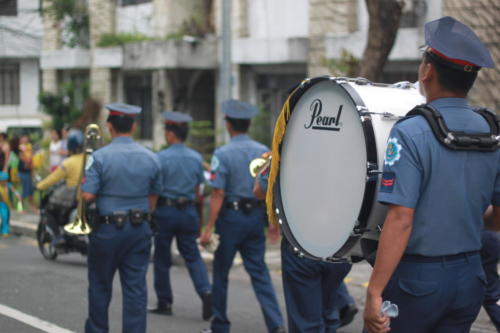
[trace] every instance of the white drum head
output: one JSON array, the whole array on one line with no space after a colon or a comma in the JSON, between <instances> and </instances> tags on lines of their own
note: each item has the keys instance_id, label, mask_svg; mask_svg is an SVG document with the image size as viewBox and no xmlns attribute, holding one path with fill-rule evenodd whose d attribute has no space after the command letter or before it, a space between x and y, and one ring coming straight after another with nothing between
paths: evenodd
<instances>
[{"instance_id":1,"label":"white drum head","mask_svg":"<svg viewBox=\"0 0 500 333\"><path fill-rule=\"evenodd\" d=\"M283 211L280 215L286 218L284 229L294 238L306 255L325 259L335 254L348 239L358 218L365 192L367 171L367 153L362 123L355 105L347 91L334 81L322 80L305 91L293 108L287 127L281 150L278 197Z\"/></svg>"}]
</instances>

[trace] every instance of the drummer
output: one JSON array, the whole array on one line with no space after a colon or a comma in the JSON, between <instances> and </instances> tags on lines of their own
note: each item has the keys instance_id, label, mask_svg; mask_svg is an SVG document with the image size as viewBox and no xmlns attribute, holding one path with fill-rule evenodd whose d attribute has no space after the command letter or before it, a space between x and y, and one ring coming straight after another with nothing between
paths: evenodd
<instances>
[{"instance_id":1,"label":"drummer","mask_svg":"<svg viewBox=\"0 0 500 333\"><path fill-rule=\"evenodd\" d=\"M387 332L468 332L480 309L484 294L486 281L479 254L481 246L481 232L486 222L486 227L500 229L500 152L458 151L450 149L437 140L425 118L418 116L402 120L393 127L389 139L384 164L383 183L377 200L388 205L388 212L380 239L376 261L368 288L364 315L365 327L370 333ZM441 114L451 131L461 131L472 134L490 132L490 127L482 116L472 111L465 99L481 67L494 67L489 51L470 28L451 17L444 17L425 24L426 45L419 69L419 86L428 103ZM383 299L399 305L399 316L394 319L379 315Z\"/></svg>"},{"instance_id":2,"label":"drummer","mask_svg":"<svg viewBox=\"0 0 500 333\"><path fill-rule=\"evenodd\" d=\"M354 300L345 302L339 310L341 299L349 296L346 287L342 285L343 280L350 270L352 265L347 263L332 263L314 260L307 258L300 258L293 250L289 242L283 237L281 243L282 276L288 322L289 333L335 332L337 328L347 325L358 311L354 304ZM264 170L256 179L254 186L254 195L260 199L265 199L268 180L268 170ZM277 225L271 224L269 228L270 234L279 237Z\"/></svg>"}]
</instances>

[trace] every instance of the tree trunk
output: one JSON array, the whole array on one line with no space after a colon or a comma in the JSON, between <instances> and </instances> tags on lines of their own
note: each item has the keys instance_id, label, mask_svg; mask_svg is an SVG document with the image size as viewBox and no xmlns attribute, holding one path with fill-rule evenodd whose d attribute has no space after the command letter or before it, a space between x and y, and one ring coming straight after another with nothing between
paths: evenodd
<instances>
[{"instance_id":1,"label":"tree trunk","mask_svg":"<svg viewBox=\"0 0 500 333\"><path fill-rule=\"evenodd\" d=\"M369 25L368 40L360 65L359 76L366 78L373 81L379 81L384 67L394 43L399 26L403 5L403 1L395 0L365 0L369 15Z\"/></svg>"}]
</instances>

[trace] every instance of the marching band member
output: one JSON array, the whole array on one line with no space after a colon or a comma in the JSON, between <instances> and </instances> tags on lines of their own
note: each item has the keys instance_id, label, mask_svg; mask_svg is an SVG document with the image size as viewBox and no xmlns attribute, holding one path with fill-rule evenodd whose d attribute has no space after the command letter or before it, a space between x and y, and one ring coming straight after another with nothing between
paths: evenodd
<instances>
[{"instance_id":1,"label":"marching band member","mask_svg":"<svg viewBox=\"0 0 500 333\"><path fill-rule=\"evenodd\" d=\"M188 115L176 112L165 112L163 116L165 121L165 137L169 147L157 154L161 167L163 186L154 215L156 228L155 239L154 264L154 285L158 301L157 306L148 310L153 313L171 315L173 299L169 273L171 265L171 243L175 236L180 254L184 259L195 288L202 301L202 317L205 321L212 317L212 305L211 288L206 267L201 257L196 240L198 238L200 218L194 205L199 186L204 182L203 160L200 154L184 144L189 132L188 124L193 119Z\"/></svg>"},{"instance_id":2,"label":"marching band member","mask_svg":"<svg viewBox=\"0 0 500 333\"><path fill-rule=\"evenodd\" d=\"M107 126L113 141L108 145L94 152L86 163L82 197L87 201L96 201L99 216L94 223L95 229L90 235L88 258L89 302L89 314L85 327L85 333L108 332L108 308L112 294L112 285L114 274L118 270L122 287L123 297L122 331L129 333L144 333L146 329L146 315L147 299L146 276L151 246L150 209L154 206L157 196L161 191L161 179L160 164L156 155L133 140L131 136L135 128L134 117L142 111L140 107L119 103L105 105L110 112L107 121Z\"/></svg>"},{"instance_id":3,"label":"marching band member","mask_svg":"<svg viewBox=\"0 0 500 333\"><path fill-rule=\"evenodd\" d=\"M481 307L486 281L479 254L481 246L481 234L485 220L489 227L500 229L500 150L489 152L453 150L437 139L426 119L421 116L413 116L398 122L391 131L385 156L383 179L378 200L389 205L388 212L380 238L377 257L368 288L364 315L365 327L370 333L387 332L421 333L426 332L468 332ZM450 130L471 135L490 132L490 127L484 117L473 111L467 103L466 97L476 78L479 68L494 66L488 50L470 28L450 17L444 17L426 24L425 29L426 46L419 69L419 85L429 105L440 113ZM393 320L380 313L383 299L399 305L399 316ZM487 214L482 217L489 205L493 205Z\"/></svg>"},{"instance_id":4,"label":"marching band member","mask_svg":"<svg viewBox=\"0 0 500 333\"><path fill-rule=\"evenodd\" d=\"M342 281L351 269L351 264L345 263L332 263L317 261L307 258L300 258L293 250L286 238L282 238L281 247L281 258L282 276L288 322L288 329L290 333L297 333L334 332L338 328L351 321L358 310L348 306L355 302L348 300L349 295L345 286ZM268 172L257 175L253 189L255 196L259 199L265 199L268 183ZM270 233L279 237L278 225L270 224ZM339 307L340 300L346 302L342 306L343 319L340 315Z\"/></svg>"},{"instance_id":5,"label":"marching band member","mask_svg":"<svg viewBox=\"0 0 500 333\"><path fill-rule=\"evenodd\" d=\"M249 273L255 293L262 309L268 331L276 333L284 332L283 320L272 284L269 272L264 260L265 248L265 239L264 229L266 221L265 206L263 202L256 199L252 192L253 184L253 179L248 169L249 162L270 149L251 139L247 134L251 119L257 112L257 108L245 102L234 100L227 100L222 105L222 112L226 114L226 127L231 137L231 142L215 150L211 165L212 178L210 183L214 189L211 196L209 220L200 240L203 245L210 242L213 227L216 223L216 230L220 237L220 243L214 255L213 270L213 285L214 315L210 329L203 332L225 333L230 331L230 322L227 316L227 299L228 277L236 251L240 252L245 269Z\"/></svg>"}]
</instances>

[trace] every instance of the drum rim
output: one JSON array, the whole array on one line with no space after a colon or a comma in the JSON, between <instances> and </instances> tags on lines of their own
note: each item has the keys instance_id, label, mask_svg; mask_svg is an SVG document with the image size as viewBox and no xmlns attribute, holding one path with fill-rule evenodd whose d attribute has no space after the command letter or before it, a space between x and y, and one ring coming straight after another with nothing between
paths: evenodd
<instances>
[{"instance_id":1,"label":"drum rim","mask_svg":"<svg viewBox=\"0 0 500 333\"><path fill-rule=\"evenodd\" d=\"M378 169L378 161L376 140L371 117L369 113L362 114L361 110L365 110L366 106L361 97L354 88L348 84L349 80L345 78L339 78L328 76L322 76L304 80L299 86L299 89L290 97L290 117L285 120L287 124L290 119L296 105L305 92L318 83L325 81L329 81L339 86L345 90L351 101L357 107L362 127L366 147L367 173L366 184L361 207L359 212L357 221L349 237L342 247L329 257L323 258L311 254L300 245L294 236L288 224L282 201L280 180L281 168L279 168L275 184L273 188L274 201L276 209L275 212L284 235L293 248L293 250L298 256L316 260L337 262L340 261L350 261L349 258L344 257L352 247L358 243L366 229L371 212L375 203L377 184L377 178L371 179L369 172L373 169ZM281 155L283 140L278 147ZM375 147L371 150L369 147Z\"/></svg>"}]
</instances>

